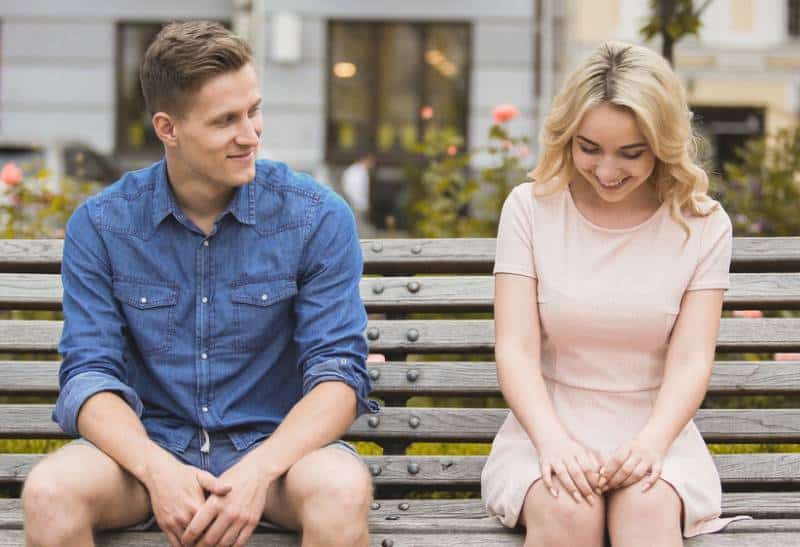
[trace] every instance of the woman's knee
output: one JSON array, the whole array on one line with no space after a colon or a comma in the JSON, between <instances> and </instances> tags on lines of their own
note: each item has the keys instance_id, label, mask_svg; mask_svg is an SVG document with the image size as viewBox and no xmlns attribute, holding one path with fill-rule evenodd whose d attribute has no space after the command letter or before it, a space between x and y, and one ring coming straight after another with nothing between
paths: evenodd
<instances>
[{"instance_id":1,"label":"woman's knee","mask_svg":"<svg viewBox=\"0 0 800 547\"><path fill-rule=\"evenodd\" d=\"M563 488L557 497L553 497L543 485L541 480L529 489L522 508L521 523L526 527L528 540L536 539L532 544L573 545L601 545L604 531L605 519L605 505L602 499L595 497L592 505L585 501L577 502L569 496Z\"/></svg>"},{"instance_id":2,"label":"woman's knee","mask_svg":"<svg viewBox=\"0 0 800 547\"><path fill-rule=\"evenodd\" d=\"M641 483L634 484L628 487L620 489L608 495L608 520L609 530L613 532L612 528L621 528L635 526L639 523L648 527L652 530L664 527L680 529L680 524L682 505L680 498L673 488L663 480L659 480L647 491L643 493Z\"/></svg>"}]
</instances>

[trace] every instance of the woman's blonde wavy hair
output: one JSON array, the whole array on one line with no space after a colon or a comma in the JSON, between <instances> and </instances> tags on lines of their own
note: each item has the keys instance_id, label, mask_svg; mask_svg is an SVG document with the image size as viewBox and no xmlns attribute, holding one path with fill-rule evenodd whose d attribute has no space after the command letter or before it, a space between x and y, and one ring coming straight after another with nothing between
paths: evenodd
<instances>
[{"instance_id":1,"label":"woman's blonde wavy hair","mask_svg":"<svg viewBox=\"0 0 800 547\"><path fill-rule=\"evenodd\" d=\"M533 180L537 194L551 194L563 188L577 175L572 156L571 142L584 115L589 109L602 103L608 103L629 109L635 116L640 129L656 157L656 164L650 180L655 183L660 201L670 203L671 216L690 234L689 226L683 215L683 209L696 216L707 216L719 205L707 195L709 184L707 173L697 165L697 137L693 131L684 87L668 63L658 54L644 47L612 41L603 44L570 75L554 101L551 113L547 116L540 138L542 149L539 161L529 175Z\"/></svg>"}]
</instances>

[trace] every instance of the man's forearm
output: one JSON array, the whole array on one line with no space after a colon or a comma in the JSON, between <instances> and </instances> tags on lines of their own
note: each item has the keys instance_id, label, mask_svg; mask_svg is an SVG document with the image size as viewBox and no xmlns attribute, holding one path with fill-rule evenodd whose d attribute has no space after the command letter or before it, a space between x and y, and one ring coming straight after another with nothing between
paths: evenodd
<instances>
[{"instance_id":1,"label":"man's forearm","mask_svg":"<svg viewBox=\"0 0 800 547\"><path fill-rule=\"evenodd\" d=\"M172 457L150 439L140 419L125 401L113 392L99 392L88 399L83 405L78 416L78 429L82 436L94 444L145 485L156 463Z\"/></svg>"},{"instance_id":2,"label":"man's forearm","mask_svg":"<svg viewBox=\"0 0 800 547\"><path fill-rule=\"evenodd\" d=\"M295 463L307 454L340 438L354 421L356 414L356 396L354 390L343 382L330 381L319 384L303 397L291 410L280 425L266 441L248 455L263 464L266 477L275 478L285 473Z\"/></svg>"}]
</instances>

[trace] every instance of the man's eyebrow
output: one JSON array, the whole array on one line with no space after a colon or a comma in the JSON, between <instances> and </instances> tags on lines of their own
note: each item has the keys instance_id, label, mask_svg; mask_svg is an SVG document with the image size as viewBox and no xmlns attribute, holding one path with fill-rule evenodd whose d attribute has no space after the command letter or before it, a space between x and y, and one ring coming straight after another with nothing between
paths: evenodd
<instances>
[{"instance_id":1,"label":"man's eyebrow","mask_svg":"<svg viewBox=\"0 0 800 547\"><path fill-rule=\"evenodd\" d=\"M634 143L623 146L619 148L625 150L645 147L649 145L645 142L640 142L638 143ZM581 135L578 135L577 138L587 142L589 144L600 148L600 145Z\"/></svg>"},{"instance_id":2,"label":"man's eyebrow","mask_svg":"<svg viewBox=\"0 0 800 547\"><path fill-rule=\"evenodd\" d=\"M231 110L227 111L221 112L212 116L211 120L214 121L224 118L230 115L236 115L238 112ZM260 106L262 102L263 98L260 98L254 102L247 110L251 110Z\"/></svg>"}]
</instances>

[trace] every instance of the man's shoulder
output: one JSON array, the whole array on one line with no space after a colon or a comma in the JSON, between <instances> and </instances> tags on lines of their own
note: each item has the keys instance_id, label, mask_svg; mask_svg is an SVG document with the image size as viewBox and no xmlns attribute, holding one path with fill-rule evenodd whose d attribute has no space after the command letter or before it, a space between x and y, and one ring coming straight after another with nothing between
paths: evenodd
<instances>
[{"instance_id":1,"label":"man's shoulder","mask_svg":"<svg viewBox=\"0 0 800 547\"><path fill-rule=\"evenodd\" d=\"M125 172L121 178L98 193L87 199L83 206L94 224L101 230L113 228L113 231L123 230L132 234L142 232L145 228L142 221L143 215L148 214L152 205L152 195L155 188L157 175L162 166L162 162L158 162L150 166L137 170Z\"/></svg>"},{"instance_id":2,"label":"man's shoulder","mask_svg":"<svg viewBox=\"0 0 800 547\"><path fill-rule=\"evenodd\" d=\"M279 204L284 207L295 205L300 207L331 208L337 209L347 205L340 196L330 188L316 180L310 174L293 170L284 163L264 159L256 161L256 174L255 183L258 189L257 196L259 207Z\"/></svg>"}]
</instances>

